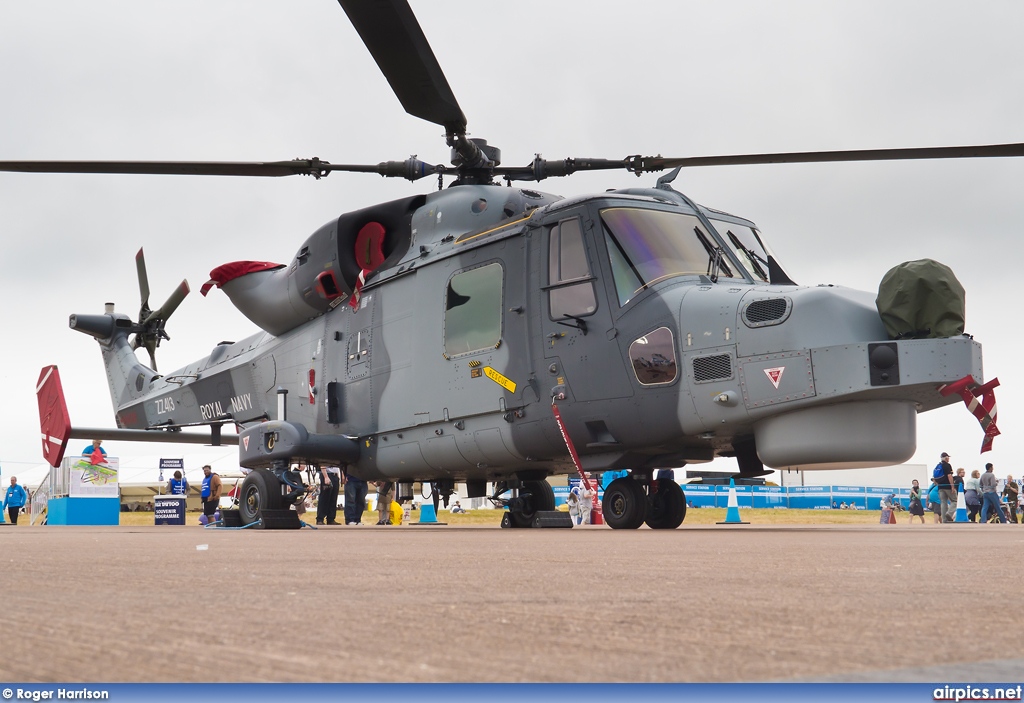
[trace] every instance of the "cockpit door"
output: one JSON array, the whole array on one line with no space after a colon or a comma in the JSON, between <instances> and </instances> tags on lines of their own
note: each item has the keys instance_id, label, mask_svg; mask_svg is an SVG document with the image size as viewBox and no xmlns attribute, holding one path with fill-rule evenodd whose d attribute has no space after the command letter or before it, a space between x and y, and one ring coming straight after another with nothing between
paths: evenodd
<instances>
[{"instance_id":1,"label":"cockpit door","mask_svg":"<svg viewBox=\"0 0 1024 703\"><path fill-rule=\"evenodd\" d=\"M546 273L546 282L542 284L541 313L545 358L556 371L554 380L564 382L570 400L583 401L628 397L634 393L625 370L626 366L605 295L605 287L600 285L594 222L583 212L577 211L544 228L541 245L543 266Z\"/></svg>"}]
</instances>

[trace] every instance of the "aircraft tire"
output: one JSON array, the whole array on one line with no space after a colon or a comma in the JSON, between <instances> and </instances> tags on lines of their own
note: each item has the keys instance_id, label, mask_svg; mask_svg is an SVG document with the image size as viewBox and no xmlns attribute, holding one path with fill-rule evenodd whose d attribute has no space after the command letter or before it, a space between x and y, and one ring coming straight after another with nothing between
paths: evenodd
<instances>
[{"instance_id":1,"label":"aircraft tire","mask_svg":"<svg viewBox=\"0 0 1024 703\"><path fill-rule=\"evenodd\" d=\"M514 527L531 527L535 516L538 511L553 511L555 507L555 501L553 489L545 479L541 481L524 481L521 493L530 495L525 497L525 507L521 510L510 511L509 516Z\"/></svg>"},{"instance_id":2,"label":"aircraft tire","mask_svg":"<svg viewBox=\"0 0 1024 703\"><path fill-rule=\"evenodd\" d=\"M622 477L611 482L604 492L602 503L602 513L606 524L613 529L637 529L643 524L646 516L648 500L640 483L628 477Z\"/></svg>"},{"instance_id":3,"label":"aircraft tire","mask_svg":"<svg viewBox=\"0 0 1024 703\"><path fill-rule=\"evenodd\" d=\"M243 526L249 525L262 519L262 513L263 509L278 510L285 508L281 492L281 482L267 469L255 469L244 479L241 486L238 512Z\"/></svg>"},{"instance_id":4,"label":"aircraft tire","mask_svg":"<svg viewBox=\"0 0 1024 703\"><path fill-rule=\"evenodd\" d=\"M652 529L676 529L683 522L686 512L686 506L685 495L679 485L673 481L665 479L658 481L658 491L648 497L649 506L645 522Z\"/></svg>"}]
</instances>

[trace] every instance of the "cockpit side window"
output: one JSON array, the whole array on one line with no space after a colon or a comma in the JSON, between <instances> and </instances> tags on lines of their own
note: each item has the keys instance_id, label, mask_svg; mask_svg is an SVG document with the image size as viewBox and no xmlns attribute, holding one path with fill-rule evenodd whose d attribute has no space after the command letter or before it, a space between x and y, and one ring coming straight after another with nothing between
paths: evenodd
<instances>
[{"instance_id":1,"label":"cockpit side window","mask_svg":"<svg viewBox=\"0 0 1024 703\"><path fill-rule=\"evenodd\" d=\"M644 289L661 280L675 276L706 275L717 278L744 279L740 272L734 272L730 261L696 216L692 215L658 210L622 207L601 209L601 217L606 227L606 242L617 293L620 305L624 305Z\"/></svg>"},{"instance_id":2,"label":"cockpit side window","mask_svg":"<svg viewBox=\"0 0 1024 703\"><path fill-rule=\"evenodd\" d=\"M671 330L665 327L660 327L636 340L629 346L629 354L637 380L645 386L667 384L673 382L677 375L677 367L674 340Z\"/></svg>"},{"instance_id":3,"label":"cockpit side window","mask_svg":"<svg viewBox=\"0 0 1024 703\"><path fill-rule=\"evenodd\" d=\"M593 280L587 258L585 245L579 219L571 218L560 222L551 228L549 236L549 300L551 317L556 320L568 317L582 317L594 314L596 310L596 301Z\"/></svg>"}]
</instances>

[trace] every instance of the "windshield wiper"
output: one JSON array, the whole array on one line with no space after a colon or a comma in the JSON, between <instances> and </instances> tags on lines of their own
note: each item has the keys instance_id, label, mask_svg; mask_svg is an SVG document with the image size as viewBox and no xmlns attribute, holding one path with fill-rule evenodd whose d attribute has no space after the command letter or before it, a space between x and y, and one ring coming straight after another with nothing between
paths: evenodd
<instances>
[{"instance_id":1,"label":"windshield wiper","mask_svg":"<svg viewBox=\"0 0 1024 703\"><path fill-rule=\"evenodd\" d=\"M764 263L766 267L769 265L767 260L763 259L754 252L743 245L737 236L731 230L727 230L727 236L736 248L747 256L756 274L763 280L771 282L770 275L763 270L758 262Z\"/></svg>"},{"instance_id":2,"label":"windshield wiper","mask_svg":"<svg viewBox=\"0 0 1024 703\"><path fill-rule=\"evenodd\" d=\"M720 271L729 278L733 277L730 269L725 261L724 252L720 246L712 245L700 228L695 226L693 231L704 247L709 256L708 269L707 275L712 283L717 283Z\"/></svg>"}]
</instances>

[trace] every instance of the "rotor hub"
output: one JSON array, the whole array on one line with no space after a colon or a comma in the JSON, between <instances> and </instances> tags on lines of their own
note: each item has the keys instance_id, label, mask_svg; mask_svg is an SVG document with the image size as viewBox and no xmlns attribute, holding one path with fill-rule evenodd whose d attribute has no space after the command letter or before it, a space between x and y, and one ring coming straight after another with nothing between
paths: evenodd
<instances>
[{"instance_id":1,"label":"rotor hub","mask_svg":"<svg viewBox=\"0 0 1024 703\"><path fill-rule=\"evenodd\" d=\"M501 153L499 148L489 145L486 139L476 138L470 138L466 140L475 145L487 160L489 160L494 167L500 165ZM477 164L467 164L464 158L454 146L451 150L451 162L456 168L464 166L477 167Z\"/></svg>"}]
</instances>

